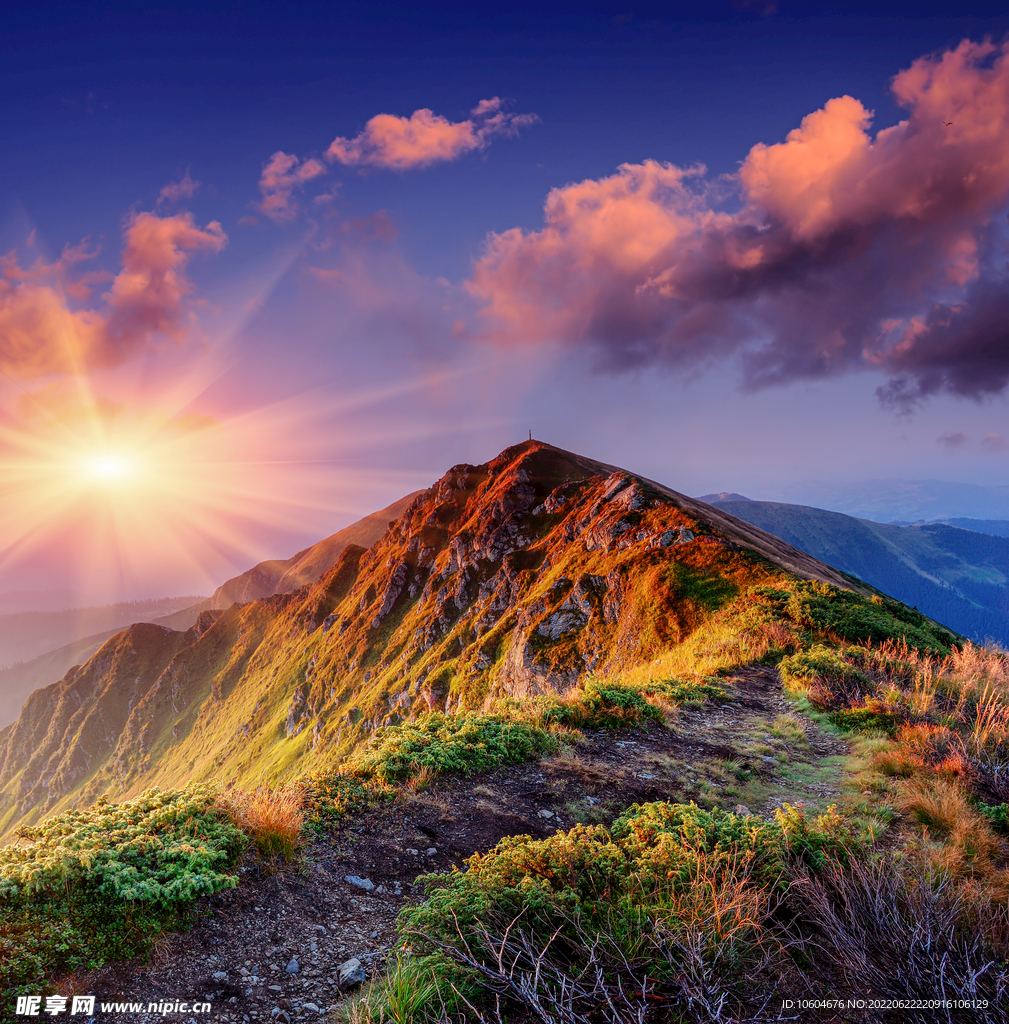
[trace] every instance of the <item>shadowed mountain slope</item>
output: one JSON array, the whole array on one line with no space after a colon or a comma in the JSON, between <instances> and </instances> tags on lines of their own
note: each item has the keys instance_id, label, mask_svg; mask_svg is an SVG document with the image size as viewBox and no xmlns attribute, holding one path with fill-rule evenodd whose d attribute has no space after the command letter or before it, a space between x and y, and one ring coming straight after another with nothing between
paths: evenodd
<instances>
[{"instance_id":1,"label":"shadowed mountain slope","mask_svg":"<svg viewBox=\"0 0 1009 1024\"><path fill-rule=\"evenodd\" d=\"M187 633L127 631L110 640L89 663L31 698L18 721L0 734L0 827L71 802L212 776L248 784L300 774L345 753L379 725L399 721L415 707L458 710L494 699L570 691L586 673L610 674L649 664L684 641L753 586L796 577L870 593L841 573L752 525L649 480L541 443L532 441L509 449L486 465L453 467L435 486L417 496L370 550L348 544L336 564L311 586L207 614ZM97 739L85 739L75 714L95 723Z\"/></svg>"},{"instance_id":2,"label":"shadowed mountain slope","mask_svg":"<svg viewBox=\"0 0 1009 1024\"><path fill-rule=\"evenodd\" d=\"M825 510L803 506L746 500L717 502L716 506L765 530L914 607L972 639L992 638L1009 645L1009 539L940 524L901 526L877 523Z\"/></svg>"},{"instance_id":3,"label":"shadowed mountain slope","mask_svg":"<svg viewBox=\"0 0 1009 1024\"><path fill-rule=\"evenodd\" d=\"M72 667L82 664L128 622L152 621L174 630L185 631L193 627L202 611L225 609L235 602L243 603L273 594L292 591L318 580L336 561L349 543L369 548L385 531L389 523L399 516L419 492L414 492L380 511L372 514L285 560L264 561L247 572L226 582L210 598L164 614L164 606L179 605L181 598L148 603L131 618L128 612L115 620L116 627L77 638L68 643L59 639L60 646L23 662L0 670L0 728L15 720L26 698L35 690L61 678ZM157 615L141 615L147 604L157 609ZM4 620L15 616L0 617L0 627ZM130 606L109 606L116 610Z\"/></svg>"},{"instance_id":4,"label":"shadowed mountain slope","mask_svg":"<svg viewBox=\"0 0 1009 1024\"><path fill-rule=\"evenodd\" d=\"M950 518L943 521L948 526L980 533L989 534L1001 537L1009 537L1009 520L1003 519L994 520L963 518Z\"/></svg>"}]
</instances>

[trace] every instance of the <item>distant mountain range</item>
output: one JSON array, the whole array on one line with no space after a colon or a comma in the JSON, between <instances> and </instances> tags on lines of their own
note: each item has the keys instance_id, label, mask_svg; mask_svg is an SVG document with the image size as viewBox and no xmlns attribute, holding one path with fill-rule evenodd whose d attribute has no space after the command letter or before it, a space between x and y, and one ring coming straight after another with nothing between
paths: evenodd
<instances>
[{"instance_id":1,"label":"distant mountain range","mask_svg":"<svg viewBox=\"0 0 1009 1024\"><path fill-rule=\"evenodd\" d=\"M903 480L881 479L840 484L817 481L807 481L781 488L775 496L785 502L835 511L882 523L900 522L907 523L944 521L956 518L967 518L983 520L1009 520L1009 486L986 486L938 480Z\"/></svg>"},{"instance_id":2,"label":"distant mountain range","mask_svg":"<svg viewBox=\"0 0 1009 1024\"><path fill-rule=\"evenodd\" d=\"M737 500L723 500L717 495L708 495L704 500L765 530L838 569L851 574L968 637L979 640L990 638L1009 646L1009 539L941 523L916 526L883 524L814 507L752 500L736 495ZM960 519L955 523L972 523L977 521Z\"/></svg>"}]
</instances>

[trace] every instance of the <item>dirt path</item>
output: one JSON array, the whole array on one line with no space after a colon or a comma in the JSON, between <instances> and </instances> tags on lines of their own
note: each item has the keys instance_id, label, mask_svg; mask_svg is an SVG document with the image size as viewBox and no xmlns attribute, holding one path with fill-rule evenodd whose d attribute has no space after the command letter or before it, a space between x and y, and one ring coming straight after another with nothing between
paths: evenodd
<instances>
[{"instance_id":1,"label":"dirt path","mask_svg":"<svg viewBox=\"0 0 1009 1024\"><path fill-rule=\"evenodd\" d=\"M666 799L734 809L741 804L765 816L784 800L816 810L839 798L844 742L794 713L773 669L758 666L732 679L732 702L680 711L672 723L588 734L585 741L552 758L464 779L446 778L347 821L308 847L302 864L273 871L251 860L242 866L240 887L201 902L201 917L191 931L159 942L150 963L119 964L61 986L62 994L95 993L101 1002L163 1003L210 1001L215 1022L315 1021L349 996L341 987L340 966L358 960L357 978L379 974L395 941L395 917L405 901L423 895L414 879L427 872L448 870L476 851L486 851L505 835L522 834L543 837L582 821L608 821L632 803ZM160 1021L161 1013L98 1013L100 1021ZM366 880L369 890L346 880L349 875ZM208 1020L172 1013L171 1020Z\"/></svg>"}]
</instances>

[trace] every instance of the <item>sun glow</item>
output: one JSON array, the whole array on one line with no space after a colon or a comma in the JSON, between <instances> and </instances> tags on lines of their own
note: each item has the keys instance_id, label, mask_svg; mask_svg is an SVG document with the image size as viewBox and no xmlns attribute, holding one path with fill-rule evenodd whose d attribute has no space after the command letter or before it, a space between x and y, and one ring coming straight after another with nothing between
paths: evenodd
<instances>
[{"instance_id":1,"label":"sun glow","mask_svg":"<svg viewBox=\"0 0 1009 1024\"><path fill-rule=\"evenodd\" d=\"M340 528L348 522L429 481L419 474L387 473L347 465L362 443L392 440L389 419L376 411L371 427L364 406L381 406L420 384L412 382L344 396L302 394L268 406L214 415L193 410L206 391L207 380L158 381L159 390L122 387L123 400L94 395L89 381L75 378L21 396L8 408L0 404L0 573L8 576L26 571L76 577L89 593L107 593L110 599L139 593L210 592L225 579L267 557L281 557Z\"/></svg>"},{"instance_id":2,"label":"sun glow","mask_svg":"<svg viewBox=\"0 0 1009 1024\"><path fill-rule=\"evenodd\" d=\"M135 461L127 456L112 453L89 456L82 465L83 472L90 478L98 482L106 484L119 484L136 477L136 468Z\"/></svg>"}]
</instances>

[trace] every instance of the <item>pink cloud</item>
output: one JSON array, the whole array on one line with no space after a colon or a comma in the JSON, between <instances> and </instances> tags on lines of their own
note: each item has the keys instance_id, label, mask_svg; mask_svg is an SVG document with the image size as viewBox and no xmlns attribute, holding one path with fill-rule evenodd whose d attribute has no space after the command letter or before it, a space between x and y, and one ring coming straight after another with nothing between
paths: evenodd
<instances>
[{"instance_id":1,"label":"pink cloud","mask_svg":"<svg viewBox=\"0 0 1009 1024\"><path fill-rule=\"evenodd\" d=\"M197 192L202 182L192 179L187 168L185 174L179 182L170 182L161 189L157 202L158 208L176 203L180 200L192 198Z\"/></svg>"},{"instance_id":2,"label":"pink cloud","mask_svg":"<svg viewBox=\"0 0 1009 1024\"><path fill-rule=\"evenodd\" d=\"M994 453L1004 451L1009 449L1009 440L996 433L988 433L981 441L982 448L987 451Z\"/></svg>"},{"instance_id":3,"label":"pink cloud","mask_svg":"<svg viewBox=\"0 0 1009 1024\"><path fill-rule=\"evenodd\" d=\"M500 97L479 101L468 120L452 122L426 108L417 110L408 118L389 114L379 114L371 118L360 133L352 139L337 137L326 151L326 159L348 166L368 166L400 171L452 160L468 152L485 148L494 136L514 136L520 128L538 121L536 115L518 115L505 112Z\"/></svg>"},{"instance_id":4,"label":"pink cloud","mask_svg":"<svg viewBox=\"0 0 1009 1024\"><path fill-rule=\"evenodd\" d=\"M89 297L90 289L84 282L108 279L108 274L87 274L75 281L72 277L75 264L96 254L82 246L68 247L54 264L37 263L26 270L20 267L12 254L0 260L0 369L20 379L78 371L90 366L117 365L159 337L182 341L187 334L187 300L194 287L184 272L193 252L219 252L228 241L219 223L213 222L200 229L188 213L163 218L151 213L134 214L126 226L122 268L103 297L105 304L101 309L72 309L69 299Z\"/></svg>"},{"instance_id":5,"label":"pink cloud","mask_svg":"<svg viewBox=\"0 0 1009 1024\"><path fill-rule=\"evenodd\" d=\"M621 166L615 175L554 189L547 198L542 229L530 232L517 229L491 235L466 287L481 303L493 337L510 343L551 341L594 347L606 367L695 362L730 351L742 351L748 386L872 367L892 376L880 398L903 405L940 390L973 396L1003 390L1009 382L1009 308L997 228L1009 195L1009 58L1003 46L965 41L952 51L920 58L894 78L892 91L909 116L898 124L871 135L872 113L850 95L830 100L778 144L753 146L726 194L725 180L712 182L701 168L680 168L653 160Z\"/></svg>"},{"instance_id":6,"label":"pink cloud","mask_svg":"<svg viewBox=\"0 0 1009 1024\"><path fill-rule=\"evenodd\" d=\"M326 173L326 169L320 161L313 159L301 161L295 156L278 150L263 167L259 185L263 198L259 206L260 211L276 223L291 221L298 212L297 204L293 198L293 193L309 181Z\"/></svg>"}]
</instances>

